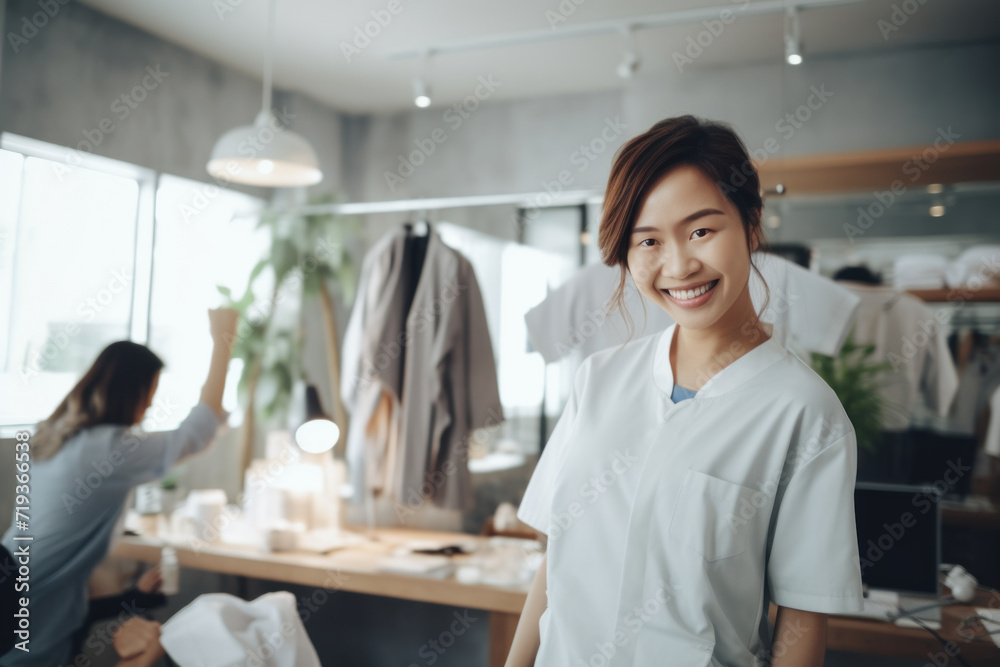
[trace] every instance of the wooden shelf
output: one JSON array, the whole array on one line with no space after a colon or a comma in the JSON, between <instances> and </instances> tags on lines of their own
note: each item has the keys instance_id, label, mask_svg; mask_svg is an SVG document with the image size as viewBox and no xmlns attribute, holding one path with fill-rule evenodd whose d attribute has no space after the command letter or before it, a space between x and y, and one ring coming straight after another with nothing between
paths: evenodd
<instances>
[{"instance_id":1,"label":"wooden shelf","mask_svg":"<svg viewBox=\"0 0 1000 667\"><path fill-rule=\"evenodd\" d=\"M1000 288L984 288L977 290L970 288L949 288L947 289L907 290L908 293L926 302L941 303L956 302L1000 302Z\"/></svg>"},{"instance_id":2,"label":"wooden shelf","mask_svg":"<svg viewBox=\"0 0 1000 667\"><path fill-rule=\"evenodd\" d=\"M889 188L897 179L907 188L935 183L947 184L1000 180L1000 140L957 142L940 151L934 149L932 140L926 145L877 150L770 159L758 166L762 186L767 192L782 184L789 195L839 193ZM927 159L921 157L927 151Z\"/></svg>"}]
</instances>

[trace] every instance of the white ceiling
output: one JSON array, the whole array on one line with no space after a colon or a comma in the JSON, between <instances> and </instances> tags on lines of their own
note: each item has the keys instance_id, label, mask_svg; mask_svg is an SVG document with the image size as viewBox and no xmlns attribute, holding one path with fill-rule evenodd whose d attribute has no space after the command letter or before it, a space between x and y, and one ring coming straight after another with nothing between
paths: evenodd
<instances>
[{"instance_id":1,"label":"white ceiling","mask_svg":"<svg viewBox=\"0 0 1000 667\"><path fill-rule=\"evenodd\" d=\"M275 79L278 88L302 92L347 113L381 112L412 108L412 79L421 69L421 59L391 59L390 54L433 47L454 40L551 28L545 11L558 11L559 6L576 8L554 31L571 23L618 19L682 9L723 6L738 7L744 0L504 0L498 3L467 0L396 0L402 9L370 44L348 64L339 44L353 41L356 28L372 20L372 11L385 10L391 0L277 0ZM502 84L493 96L494 100L613 90L629 85L614 73L626 49L622 35L599 35L441 55L431 58L427 72L435 106L447 106L474 92L478 76L491 75ZM801 18L804 57L1000 39L1000 3L995 0L907 0L866 0L857 4L804 11ZM167 2L124 0L80 0L87 5L235 69L260 77L266 21L266 0L171 0ZM721 65L782 60L783 17L779 15L739 17L721 33L685 72ZM637 38L644 73L677 73L671 54L684 48L689 38L705 28L699 23L638 31ZM879 19L890 19L893 5L911 4L920 8L885 40L878 26Z\"/></svg>"}]
</instances>

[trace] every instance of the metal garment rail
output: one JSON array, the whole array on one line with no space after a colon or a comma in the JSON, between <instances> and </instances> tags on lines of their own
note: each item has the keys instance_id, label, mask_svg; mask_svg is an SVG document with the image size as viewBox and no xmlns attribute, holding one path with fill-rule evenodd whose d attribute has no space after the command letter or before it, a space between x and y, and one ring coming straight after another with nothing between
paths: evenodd
<instances>
[{"instance_id":1,"label":"metal garment rail","mask_svg":"<svg viewBox=\"0 0 1000 667\"><path fill-rule=\"evenodd\" d=\"M520 208L531 209L572 206L584 204L599 204L603 202L603 192L595 190L576 190L557 193L539 192L496 195L482 195L451 197L423 198L367 202L335 203L281 207L272 209L272 212L284 212L307 215L330 213L334 214L353 215L399 212L412 212L459 208L512 205Z\"/></svg>"}]
</instances>

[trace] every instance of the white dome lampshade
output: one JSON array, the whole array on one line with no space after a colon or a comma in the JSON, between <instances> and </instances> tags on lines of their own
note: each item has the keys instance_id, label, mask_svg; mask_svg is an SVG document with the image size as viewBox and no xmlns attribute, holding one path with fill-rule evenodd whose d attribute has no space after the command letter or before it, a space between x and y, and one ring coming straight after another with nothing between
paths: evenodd
<instances>
[{"instance_id":1,"label":"white dome lampshade","mask_svg":"<svg viewBox=\"0 0 1000 667\"><path fill-rule=\"evenodd\" d=\"M320 182L323 176L318 164L317 156L309 142L300 135L283 127L269 110L263 110L258 115L253 125L241 126L226 132L216 143L207 166L208 172L215 178L249 185L269 187L287 187L312 185Z\"/></svg>"},{"instance_id":2,"label":"white dome lampshade","mask_svg":"<svg viewBox=\"0 0 1000 667\"><path fill-rule=\"evenodd\" d=\"M317 155L307 140L280 124L271 110L272 92L275 13L275 0L268 0L267 27L268 31L263 72L262 109L258 114L253 125L238 127L225 133L216 143L206 167L209 174L220 180L265 187L288 187L314 185L322 180L322 173L318 165Z\"/></svg>"},{"instance_id":3,"label":"white dome lampshade","mask_svg":"<svg viewBox=\"0 0 1000 667\"><path fill-rule=\"evenodd\" d=\"M305 422L298 427L295 432L295 441L302 450L308 453L315 454L323 453L333 448L339 439L340 433L339 427L323 412L315 386L309 385L306 389L307 416Z\"/></svg>"}]
</instances>

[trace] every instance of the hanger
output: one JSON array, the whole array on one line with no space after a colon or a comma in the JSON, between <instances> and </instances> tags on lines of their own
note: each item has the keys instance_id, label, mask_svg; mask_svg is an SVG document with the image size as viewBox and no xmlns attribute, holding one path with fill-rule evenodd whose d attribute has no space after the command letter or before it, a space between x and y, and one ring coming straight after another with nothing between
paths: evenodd
<instances>
[{"instance_id":1,"label":"hanger","mask_svg":"<svg viewBox=\"0 0 1000 667\"><path fill-rule=\"evenodd\" d=\"M415 221L409 221L404 224L408 235L415 237L426 237L429 233L430 226L426 219L426 211L419 211Z\"/></svg>"}]
</instances>

